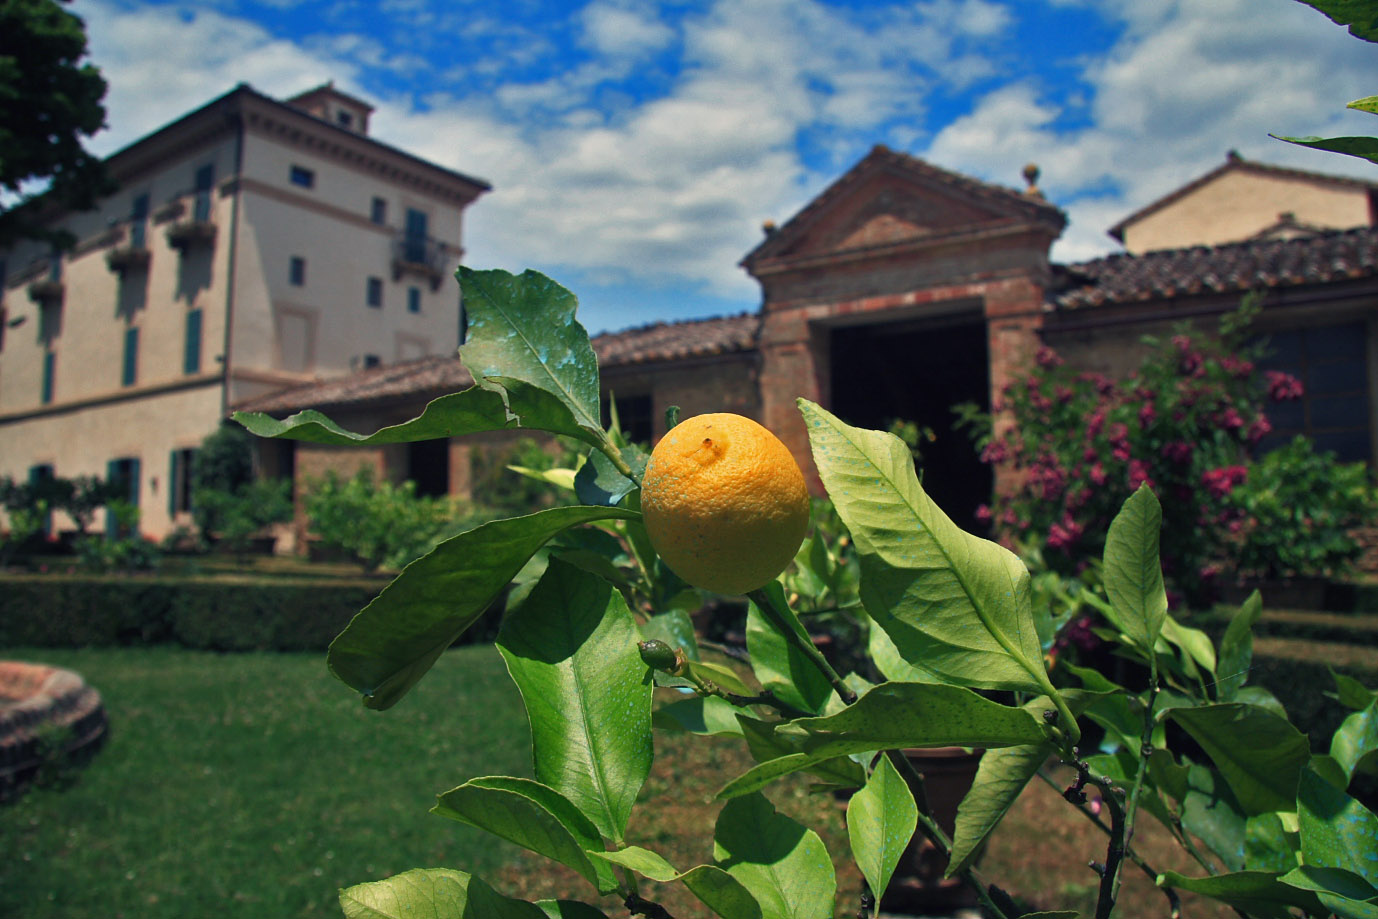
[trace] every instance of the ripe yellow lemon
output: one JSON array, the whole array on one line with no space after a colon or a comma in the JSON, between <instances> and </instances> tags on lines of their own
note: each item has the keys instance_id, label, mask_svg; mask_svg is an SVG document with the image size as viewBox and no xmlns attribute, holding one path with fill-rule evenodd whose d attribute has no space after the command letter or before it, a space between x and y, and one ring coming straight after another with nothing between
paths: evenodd
<instances>
[{"instance_id":1,"label":"ripe yellow lemon","mask_svg":"<svg viewBox=\"0 0 1378 919\"><path fill-rule=\"evenodd\" d=\"M732 413L711 413L688 418L669 431L653 450L642 482L641 507L650 541L669 567L689 584L723 594L738 595L763 586L779 575L794 557L807 530L811 506L803 474L788 449L774 434L753 420Z\"/></svg>"}]
</instances>

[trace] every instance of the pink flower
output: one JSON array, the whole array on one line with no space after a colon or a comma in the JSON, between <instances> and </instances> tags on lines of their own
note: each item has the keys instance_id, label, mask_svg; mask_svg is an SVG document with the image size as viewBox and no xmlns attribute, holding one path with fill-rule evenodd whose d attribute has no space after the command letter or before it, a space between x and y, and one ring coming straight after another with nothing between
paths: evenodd
<instances>
[{"instance_id":1,"label":"pink flower","mask_svg":"<svg viewBox=\"0 0 1378 919\"><path fill-rule=\"evenodd\" d=\"M1139 412L1139 422L1141 427L1147 427L1152 424L1156 417L1156 411L1153 402L1148 401L1141 406Z\"/></svg>"},{"instance_id":2,"label":"pink flower","mask_svg":"<svg viewBox=\"0 0 1378 919\"><path fill-rule=\"evenodd\" d=\"M1006 443L1002 440L993 440L986 446L981 455L981 461L988 464L998 464L1009 458L1009 452Z\"/></svg>"},{"instance_id":3,"label":"pink flower","mask_svg":"<svg viewBox=\"0 0 1378 919\"><path fill-rule=\"evenodd\" d=\"M984 524L990 522L992 518L992 513L990 507L985 504L980 504L975 512L975 516L978 521Z\"/></svg>"},{"instance_id":4,"label":"pink flower","mask_svg":"<svg viewBox=\"0 0 1378 919\"><path fill-rule=\"evenodd\" d=\"M1273 428L1271 422L1263 415L1258 415L1247 432L1247 439L1250 444L1256 444L1271 432Z\"/></svg>"},{"instance_id":5,"label":"pink flower","mask_svg":"<svg viewBox=\"0 0 1378 919\"><path fill-rule=\"evenodd\" d=\"M1173 462L1182 463L1188 462L1194 449L1192 444L1183 441L1175 441L1164 445L1161 451L1162 455L1167 459Z\"/></svg>"},{"instance_id":6,"label":"pink flower","mask_svg":"<svg viewBox=\"0 0 1378 919\"><path fill-rule=\"evenodd\" d=\"M1150 471L1146 463L1141 460L1136 459L1129 462L1128 478L1130 490L1137 490L1141 485L1148 484L1150 488L1154 486L1150 476Z\"/></svg>"},{"instance_id":7,"label":"pink flower","mask_svg":"<svg viewBox=\"0 0 1378 919\"><path fill-rule=\"evenodd\" d=\"M1096 462L1091 467L1089 471L1089 477L1092 483L1097 486L1103 485L1107 478L1103 464Z\"/></svg>"},{"instance_id":8,"label":"pink flower","mask_svg":"<svg viewBox=\"0 0 1378 919\"><path fill-rule=\"evenodd\" d=\"M1303 385L1295 376L1279 371L1267 371L1265 375L1267 382L1269 398L1275 401L1288 401L1301 398L1303 394Z\"/></svg>"},{"instance_id":9,"label":"pink flower","mask_svg":"<svg viewBox=\"0 0 1378 919\"><path fill-rule=\"evenodd\" d=\"M1037 350L1035 357L1036 363L1041 367L1049 369L1060 366L1065 362L1051 347L1043 346Z\"/></svg>"},{"instance_id":10,"label":"pink flower","mask_svg":"<svg viewBox=\"0 0 1378 919\"><path fill-rule=\"evenodd\" d=\"M1244 424L1243 418L1235 408L1232 406L1227 408L1220 418L1220 423L1225 429L1233 431L1242 428Z\"/></svg>"},{"instance_id":11,"label":"pink flower","mask_svg":"<svg viewBox=\"0 0 1378 919\"><path fill-rule=\"evenodd\" d=\"M1228 495L1235 487L1247 478L1247 468L1241 465L1221 467L1207 471L1202 474L1202 485L1217 498L1222 498Z\"/></svg>"}]
</instances>

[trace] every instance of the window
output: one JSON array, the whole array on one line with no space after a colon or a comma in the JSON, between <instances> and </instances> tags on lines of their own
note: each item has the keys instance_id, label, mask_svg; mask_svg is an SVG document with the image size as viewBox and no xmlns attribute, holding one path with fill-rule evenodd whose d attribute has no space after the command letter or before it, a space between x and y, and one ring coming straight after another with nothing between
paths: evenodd
<instances>
[{"instance_id":1,"label":"window","mask_svg":"<svg viewBox=\"0 0 1378 919\"><path fill-rule=\"evenodd\" d=\"M368 307L379 308L383 307L383 282L381 278L375 277L369 277L367 281L366 302Z\"/></svg>"},{"instance_id":2,"label":"window","mask_svg":"<svg viewBox=\"0 0 1378 919\"><path fill-rule=\"evenodd\" d=\"M54 398L55 374L55 352L47 351L44 356L41 389L41 404L50 404Z\"/></svg>"},{"instance_id":3,"label":"window","mask_svg":"<svg viewBox=\"0 0 1378 919\"><path fill-rule=\"evenodd\" d=\"M184 373L189 375L199 373L201 364L202 334L202 309L192 309L187 312L184 341Z\"/></svg>"},{"instance_id":4,"label":"window","mask_svg":"<svg viewBox=\"0 0 1378 919\"><path fill-rule=\"evenodd\" d=\"M419 287L415 286L408 287L407 306L408 312L413 313L421 313L421 291Z\"/></svg>"},{"instance_id":5,"label":"window","mask_svg":"<svg viewBox=\"0 0 1378 919\"><path fill-rule=\"evenodd\" d=\"M139 504L140 480L140 459L136 457L126 457L110 460L107 466L107 480L111 487L113 493L132 507L137 508ZM109 538L118 538L130 535L137 517L133 515L123 515L112 512L111 505L106 505L106 533Z\"/></svg>"},{"instance_id":6,"label":"window","mask_svg":"<svg viewBox=\"0 0 1378 919\"><path fill-rule=\"evenodd\" d=\"M30 467L28 471L28 483L33 493L41 500L48 502L49 509L45 511L42 523L42 532L45 537L53 535L53 520L51 508L56 502L57 495L53 492L56 482L55 468L50 464L39 464Z\"/></svg>"},{"instance_id":7,"label":"window","mask_svg":"<svg viewBox=\"0 0 1378 919\"><path fill-rule=\"evenodd\" d=\"M363 365L364 369L369 369L381 366L381 359L379 355L375 354L365 354L363 357Z\"/></svg>"},{"instance_id":8,"label":"window","mask_svg":"<svg viewBox=\"0 0 1378 919\"><path fill-rule=\"evenodd\" d=\"M352 127L353 121L352 113L342 110L337 112L336 117L337 123L341 126L347 128Z\"/></svg>"},{"instance_id":9,"label":"window","mask_svg":"<svg viewBox=\"0 0 1378 919\"><path fill-rule=\"evenodd\" d=\"M133 385L136 381L137 375L138 348L139 344L139 327L133 326L125 329L121 382L125 386Z\"/></svg>"},{"instance_id":10,"label":"window","mask_svg":"<svg viewBox=\"0 0 1378 919\"><path fill-rule=\"evenodd\" d=\"M289 267L289 282L294 286L304 286L306 281L306 262L304 258L299 256L294 256L290 258Z\"/></svg>"},{"instance_id":11,"label":"window","mask_svg":"<svg viewBox=\"0 0 1378 919\"><path fill-rule=\"evenodd\" d=\"M611 424L612 412L615 409L620 429L629 442L650 444L653 437L653 401L650 395L617 396L609 393L602 401L603 420L606 427Z\"/></svg>"},{"instance_id":12,"label":"window","mask_svg":"<svg viewBox=\"0 0 1378 919\"><path fill-rule=\"evenodd\" d=\"M195 176L195 193L193 209L193 219L198 222L206 222L210 221L211 205L211 193L214 182L214 164L206 164L197 169Z\"/></svg>"},{"instance_id":13,"label":"window","mask_svg":"<svg viewBox=\"0 0 1378 919\"><path fill-rule=\"evenodd\" d=\"M425 212L410 207L406 212L405 235L405 261L414 264L426 264L426 245L428 234L428 217Z\"/></svg>"},{"instance_id":14,"label":"window","mask_svg":"<svg viewBox=\"0 0 1378 919\"><path fill-rule=\"evenodd\" d=\"M291 166L289 176L291 184L308 189L314 188L315 176L314 171L297 165Z\"/></svg>"},{"instance_id":15,"label":"window","mask_svg":"<svg viewBox=\"0 0 1378 919\"><path fill-rule=\"evenodd\" d=\"M371 222L377 225L384 225L386 221L387 203L385 199L380 197L373 197L371 203L370 217Z\"/></svg>"},{"instance_id":16,"label":"window","mask_svg":"<svg viewBox=\"0 0 1378 919\"><path fill-rule=\"evenodd\" d=\"M142 249L146 247L147 222L150 198L148 193L144 193L137 196L133 201L130 217L130 234L129 241L131 248Z\"/></svg>"},{"instance_id":17,"label":"window","mask_svg":"<svg viewBox=\"0 0 1378 919\"><path fill-rule=\"evenodd\" d=\"M193 482L192 471L196 450L191 447L171 451L169 478L169 514L174 515L180 512L186 512L192 509L191 499Z\"/></svg>"},{"instance_id":18,"label":"window","mask_svg":"<svg viewBox=\"0 0 1378 919\"><path fill-rule=\"evenodd\" d=\"M1303 393L1300 399L1271 403L1266 410L1274 431L1259 444L1264 450L1281 446L1300 433L1312 438L1317 449L1335 452L1342 462L1371 460L1368 394L1367 330L1363 321L1345 324L1286 330L1266 336L1269 355L1260 362L1260 370L1290 373L1302 383Z\"/></svg>"}]
</instances>

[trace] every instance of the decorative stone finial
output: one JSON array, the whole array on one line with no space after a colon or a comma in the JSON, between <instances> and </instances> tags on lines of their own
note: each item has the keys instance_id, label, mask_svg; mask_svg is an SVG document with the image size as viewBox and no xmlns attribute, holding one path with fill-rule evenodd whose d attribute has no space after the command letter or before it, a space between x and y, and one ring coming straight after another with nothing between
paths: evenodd
<instances>
[{"instance_id":1,"label":"decorative stone finial","mask_svg":"<svg viewBox=\"0 0 1378 919\"><path fill-rule=\"evenodd\" d=\"M1029 163L1022 169L1022 174L1027 184L1024 194L1034 197L1042 197L1042 193L1037 185L1037 181L1040 175L1040 169L1035 163Z\"/></svg>"},{"instance_id":2,"label":"decorative stone finial","mask_svg":"<svg viewBox=\"0 0 1378 919\"><path fill-rule=\"evenodd\" d=\"M762 230L765 236L770 237L777 231L776 223L770 219L766 219L762 225Z\"/></svg>"}]
</instances>

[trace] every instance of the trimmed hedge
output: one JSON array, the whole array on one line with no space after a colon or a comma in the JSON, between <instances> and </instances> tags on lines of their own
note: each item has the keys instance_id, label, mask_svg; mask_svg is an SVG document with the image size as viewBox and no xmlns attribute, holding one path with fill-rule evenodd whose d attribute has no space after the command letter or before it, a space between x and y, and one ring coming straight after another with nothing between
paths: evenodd
<instances>
[{"instance_id":1,"label":"trimmed hedge","mask_svg":"<svg viewBox=\"0 0 1378 919\"><path fill-rule=\"evenodd\" d=\"M68 647L137 645L156 643L177 643L193 649L225 651L271 650L292 651L324 650L351 618L380 592L384 582L138 577L23 575L0 578L0 646Z\"/></svg>"}]
</instances>

